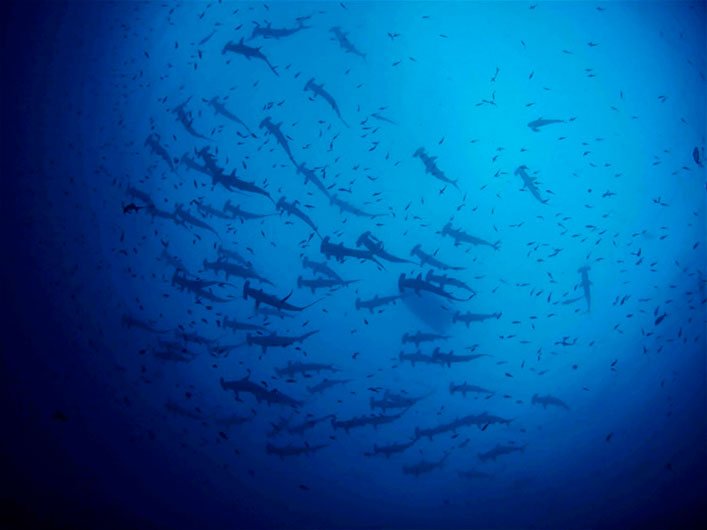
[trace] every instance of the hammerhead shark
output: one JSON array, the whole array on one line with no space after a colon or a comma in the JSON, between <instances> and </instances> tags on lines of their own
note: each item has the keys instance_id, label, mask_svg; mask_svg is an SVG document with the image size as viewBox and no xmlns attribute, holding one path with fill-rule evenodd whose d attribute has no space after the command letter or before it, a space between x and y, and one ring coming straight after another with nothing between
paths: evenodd
<instances>
[{"instance_id":1,"label":"hammerhead shark","mask_svg":"<svg viewBox=\"0 0 707 530\"><path fill-rule=\"evenodd\" d=\"M537 185L537 179L527 174L527 166L521 165L515 170L515 174L521 177L525 186L530 192L539 202L543 204L547 204L548 200L541 198Z\"/></svg>"},{"instance_id":2,"label":"hammerhead shark","mask_svg":"<svg viewBox=\"0 0 707 530\"><path fill-rule=\"evenodd\" d=\"M423 474L428 473L443 466L451 451L447 450L439 460L435 461L430 461L422 460L410 466L403 466L403 473L415 476L416 478Z\"/></svg>"},{"instance_id":3,"label":"hammerhead shark","mask_svg":"<svg viewBox=\"0 0 707 530\"><path fill-rule=\"evenodd\" d=\"M240 393L248 393L253 395L258 403L264 401L269 404L277 404L284 405L296 408L300 406L302 402L291 397L276 389L269 389L250 380L250 373L243 378L230 381L227 381L222 378L220 380L220 385L223 390L232 391L236 400L241 402Z\"/></svg>"},{"instance_id":4,"label":"hammerhead shark","mask_svg":"<svg viewBox=\"0 0 707 530\"><path fill-rule=\"evenodd\" d=\"M176 222L183 225L189 225L207 230L215 235L220 239L220 236L216 230L208 224L194 216L180 204L176 204L175 207L174 214Z\"/></svg>"},{"instance_id":5,"label":"hammerhead shark","mask_svg":"<svg viewBox=\"0 0 707 530\"><path fill-rule=\"evenodd\" d=\"M193 123L193 118L191 112L185 110L186 105L188 104L191 99L191 95L186 101L176 106L171 112L177 115L177 120L181 123L190 135L196 138L207 140L210 139L195 130L192 125Z\"/></svg>"},{"instance_id":6,"label":"hammerhead shark","mask_svg":"<svg viewBox=\"0 0 707 530\"><path fill-rule=\"evenodd\" d=\"M285 367L275 369L276 374L281 377L292 377L298 375L307 375L313 372L318 374L323 371L334 372L339 372L340 370L331 364L325 363L289 361Z\"/></svg>"},{"instance_id":7,"label":"hammerhead shark","mask_svg":"<svg viewBox=\"0 0 707 530\"><path fill-rule=\"evenodd\" d=\"M306 82L304 89L306 91L311 91L315 97L318 96L326 101L334 111L345 126L350 127L343 118L337 103L333 96L326 91L323 84L317 84L313 77Z\"/></svg>"},{"instance_id":8,"label":"hammerhead shark","mask_svg":"<svg viewBox=\"0 0 707 530\"><path fill-rule=\"evenodd\" d=\"M587 309L589 313L591 310L591 298L590 287L592 284L588 277L589 266L583 266L578 269L578 271L581 275L581 281L580 285L582 286L587 304Z\"/></svg>"},{"instance_id":9,"label":"hammerhead shark","mask_svg":"<svg viewBox=\"0 0 707 530\"><path fill-rule=\"evenodd\" d=\"M298 207L299 203L298 199L289 204L284 197L281 197L276 204L277 210L282 213L286 213L290 216L294 215L299 218L304 222L320 237L321 237L317 227L309 216Z\"/></svg>"},{"instance_id":10,"label":"hammerhead shark","mask_svg":"<svg viewBox=\"0 0 707 530\"><path fill-rule=\"evenodd\" d=\"M467 328L471 322L480 322L492 318L498 319L502 316L501 312L486 314L466 312L467 313L461 313L460 311L456 311L452 318L452 323L461 322L465 323Z\"/></svg>"},{"instance_id":11,"label":"hammerhead shark","mask_svg":"<svg viewBox=\"0 0 707 530\"><path fill-rule=\"evenodd\" d=\"M388 458L394 454L401 453L408 449L417 442L418 438L413 438L406 442L399 442L381 446L374 444L372 452L368 452L364 453L364 456L373 456L382 455Z\"/></svg>"},{"instance_id":12,"label":"hammerhead shark","mask_svg":"<svg viewBox=\"0 0 707 530\"><path fill-rule=\"evenodd\" d=\"M421 245L417 244L411 249L410 254L411 256L415 256L419 258L421 266L429 265L437 269L444 270L462 270L465 268L461 267L448 265L435 258L434 255L427 253L421 249Z\"/></svg>"},{"instance_id":13,"label":"hammerhead shark","mask_svg":"<svg viewBox=\"0 0 707 530\"><path fill-rule=\"evenodd\" d=\"M269 61L265 55L261 51L261 47L252 47L244 44L244 40L242 37L237 44L232 41L230 41L223 47L222 54L229 52L243 56L249 60L252 58L261 60L266 63L273 73L277 76L279 76L276 69Z\"/></svg>"},{"instance_id":14,"label":"hammerhead shark","mask_svg":"<svg viewBox=\"0 0 707 530\"><path fill-rule=\"evenodd\" d=\"M454 301L466 301L471 299L472 295L468 298L457 298L440 287L422 279L422 275L421 273L416 277L407 278L403 272L399 277L398 284L400 292L403 293L405 289L412 289L417 295L421 291L426 291Z\"/></svg>"},{"instance_id":15,"label":"hammerhead shark","mask_svg":"<svg viewBox=\"0 0 707 530\"><path fill-rule=\"evenodd\" d=\"M368 309L371 314L373 313L374 309L378 308L378 307L390 304L394 304L402 297L399 295L381 296L375 295L372 299L366 300L362 300L358 297L355 302L355 306L357 310L362 309L360 308Z\"/></svg>"},{"instance_id":16,"label":"hammerhead shark","mask_svg":"<svg viewBox=\"0 0 707 530\"><path fill-rule=\"evenodd\" d=\"M543 119L542 117L527 123L528 127L534 132L539 132L540 128L548 125L560 123L564 123L566 120L552 119Z\"/></svg>"},{"instance_id":17,"label":"hammerhead shark","mask_svg":"<svg viewBox=\"0 0 707 530\"><path fill-rule=\"evenodd\" d=\"M531 400L531 404L535 405L536 404L541 405L544 409L548 406L554 406L565 409L565 410L569 410L569 406L563 401L556 397L549 395L544 396L536 394L534 394Z\"/></svg>"},{"instance_id":18,"label":"hammerhead shark","mask_svg":"<svg viewBox=\"0 0 707 530\"><path fill-rule=\"evenodd\" d=\"M335 26L330 28L330 32L333 33L334 37L338 42L341 48L344 49L347 53L351 53L360 57L366 60L366 54L360 51L352 44L348 38L348 33L344 32L339 26Z\"/></svg>"},{"instance_id":19,"label":"hammerhead shark","mask_svg":"<svg viewBox=\"0 0 707 530\"><path fill-rule=\"evenodd\" d=\"M294 292L290 292L285 298L280 298L274 295L265 292L261 289L252 288L249 281L245 281L243 289L243 299L253 298L255 302L255 308L258 309L261 304L272 306L274 308L279 310L294 311L301 311L315 304L318 300L307 305L303 306L296 306L287 302L287 301Z\"/></svg>"},{"instance_id":20,"label":"hammerhead shark","mask_svg":"<svg viewBox=\"0 0 707 530\"><path fill-rule=\"evenodd\" d=\"M334 271L326 262L316 262L311 260L305 256L303 259L302 264L304 268L312 270L315 273L331 278L340 280L342 279L339 274Z\"/></svg>"},{"instance_id":21,"label":"hammerhead shark","mask_svg":"<svg viewBox=\"0 0 707 530\"><path fill-rule=\"evenodd\" d=\"M476 294L474 290L464 282L456 278L450 277L445 274L441 275L436 275L431 268L425 277L426 281L439 284L441 288L448 285L466 290L467 291Z\"/></svg>"},{"instance_id":22,"label":"hammerhead shark","mask_svg":"<svg viewBox=\"0 0 707 530\"><path fill-rule=\"evenodd\" d=\"M314 169L307 168L305 163L301 163L296 165L297 169L297 173L302 174L305 178L305 184L308 182L312 182L324 195L327 199L331 199L331 195L329 191L320 178L316 174Z\"/></svg>"},{"instance_id":23,"label":"hammerhead shark","mask_svg":"<svg viewBox=\"0 0 707 530\"><path fill-rule=\"evenodd\" d=\"M213 108L215 113L243 126L250 135L255 139L256 136L250 129L245 122L226 108L224 103L220 101L219 97L214 97L209 100L205 100L206 103Z\"/></svg>"},{"instance_id":24,"label":"hammerhead shark","mask_svg":"<svg viewBox=\"0 0 707 530\"><path fill-rule=\"evenodd\" d=\"M341 212L347 212L360 217L366 217L372 219L385 215L381 214L371 213L364 211L350 203L340 198L338 195L334 194L335 195L330 195L330 204L337 206Z\"/></svg>"},{"instance_id":25,"label":"hammerhead shark","mask_svg":"<svg viewBox=\"0 0 707 530\"><path fill-rule=\"evenodd\" d=\"M297 280L297 286L300 288L304 287L311 289L313 294L317 289L330 289L336 287L344 287L357 282L360 280L348 280L329 278L304 278L299 276Z\"/></svg>"},{"instance_id":26,"label":"hammerhead shark","mask_svg":"<svg viewBox=\"0 0 707 530\"><path fill-rule=\"evenodd\" d=\"M303 23L311 17L311 15L309 16L304 16L296 18L297 25L291 28L273 28L271 23L267 22L264 26L254 21L254 27L248 40L252 40L259 37L266 39L278 39L291 36L305 29L312 28Z\"/></svg>"},{"instance_id":27,"label":"hammerhead shark","mask_svg":"<svg viewBox=\"0 0 707 530\"><path fill-rule=\"evenodd\" d=\"M489 396L493 396L494 392L483 387L472 384L469 384L465 382L459 384L455 384L452 382L450 382L449 387L449 393L452 394L457 393L461 393L463 397L466 397L467 393L474 393L485 394Z\"/></svg>"},{"instance_id":28,"label":"hammerhead shark","mask_svg":"<svg viewBox=\"0 0 707 530\"><path fill-rule=\"evenodd\" d=\"M453 180L447 177L443 171L436 164L437 157L428 155L423 147L419 147L413 154L413 157L419 158L422 162L425 168L425 172L440 180L453 186L459 191L457 180Z\"/></svg>"},{"instance_id":29,"label":"hammerhead shark","mask_svg":"<svg viewBox=\"0 0 707 530\"><path fill-rule=\"evenodd\" d=\"M228 174L221 168L217 166L215 156L205 147L198 151L197 154L204 162L204 166L199 170L212 177L212 186L219 184L229 191L239 191L258 194L266 197L274 202L269 192L253 183L241 179L236 176L235 170Z\"/></svg>"},{"instance_id":30,"label":"hammerhead shark","mask_svg":"<svg viewBox=\"0 0 707 530\"><path fill-rule=\"evenodd\" d=\"M246 342L249 346L254 345L260 346L263 353L265 353L268 347L286 347L296 343L300 343L309 337L319 332L316 330L298 336L286 336L278 335L273 332L268 335L261 335L247 334Z\"/></svg>"},{"instance_id":31,"label":"hammerhead shark","mask_svg":"<svg viewBox=\"0 0 707 530\"><path fill-rule=\"evenodd\" d=\"M478 453L479 460L484 461L491 460L495 461L497 457L517 452L524 452L526 446L502 445L498 444L493 448L486 452L482 452Z\"/></svg>"},{"instance_id":32,"label":"hammerhead shark","mask_svg":"<svg viewBox=\"0 0 707 530\"><path fill-rule=\"evenodd\" d=\"M371 233L371 231L366 231L360 235L356 242L356 247L364 246L372 253L384 260L397 263L412 263L411 261L397 257L387 252L384 248L383 242Z\"/></svg>"},{"instance_id":33,"label":"hammerhead shark","mask_svg":"<svg viewBox=\"0 0 707 530\"><path fill-rule=\"evenodd\" d=\"M355 249L346 247L340 243L332 243L329 236L327 236L321 241L320 250L327 258L334 257L339 262L343 262L345 257L350 257L373 261L373 262L382 267L380 263L369 250Z\"/></svg>"},{"instance_id":34,"label":"hammerhead shark","mask_svg":"<svg viewBox=\"0 0 707 530\"><path fill-rule=\"evenodd\" d=\"M459 229L454 229L449 221L443 228L440 235L448 235L454 239L454 245L457 246L461 243L468 243L474 245L490 246L497 251L500 245L500 241L492 243L483 239L469 234Z\"/></svg>"},{"instance_id":35,"label":"hammerhead shark","mask_svg":"<svg viewBox=\"0 0 707 530\"><path fill-rule=\"evenodd\" d=\"M156 133L151 133L145 141L145 145L155 154L164 160L173 172L175 168L174 163L171 157L164 146L161 145L160 140L160 136Z\"/></svg>"},{"instance_id":36,"label":"hammerhead shark","mask_svg":"<svg viewBox=\"0 0 707 530\"><path fill-rule=\"evenodd\" d=\"M235 276L246 279L253 279L269 285L273 285L272 282L258 274L253 268L245 266L219 258L216 261L210 262L205 259L203 261L203 269L214 271L215 273L222 272L225 274L227 282L231 276Z\"/></svg>"},{"instance_id":37,"label":"hammerhead shark","mask_svg":"<svg viewBox=\"0 0 707 530\"><path fill-rule=\"evenodd\" d=\"M223 207L223 212L228 214L228 218L233 219L240 219L242 223L248 220L260 219L272 216L276 214L264 214L251 212L244 210L238 205L231 202L230 199L227 199Z\"/></svg>"},{"instance_id":38,"label":"hammerhead shark","mask_svg":"<svg viewBox=\"0 0 707 530\"><path fill-rule=\"evenodd\" d=\"M274 123L270 117L266 116L261 122L259 126L261 129L265 128L269 133L273 135L278 143L286 153L293 165L298 166L291 151L288 140L285 135L281 130L282 122Z\"/></svg>"}]
</instances>

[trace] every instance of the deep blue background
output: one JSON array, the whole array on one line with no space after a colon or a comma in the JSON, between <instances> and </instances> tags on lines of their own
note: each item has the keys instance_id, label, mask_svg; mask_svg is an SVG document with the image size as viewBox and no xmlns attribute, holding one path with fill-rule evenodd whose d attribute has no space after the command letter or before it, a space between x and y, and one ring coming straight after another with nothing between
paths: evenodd
<instances>
[{"instance_id":1,"label":"deep blue background","mask_svg":"<svg viewBox=\"0 0 707 530\"><path fill-rule=\"evenodd\" d=\"M690 156L694 147L705 147L705 3L409 4L187 4L178 7L124 3L14 3L3 6L2 97L3 332L2 337L2 524L64 528L352 528L692 528L704 521L707 397L705 391L705 172ZM371 316L355 311L354 299L396 293L398 273L428 272L413 265L330 264L357 284L335 292L297 318L267 324L282 334L321 329L298 350L259 352L245 348L221 360L202 352L191 364L174 366L150 356L156 338L119 325L126 311L170 329L179 326L229 344L243 340L243 334L225 334L215 323L223 316L251 318L252 302L236 301L210 311L168 285L172 270L158 259L164 239L192 273L214 257L217 239L141 215L122 215L128 184L145 190L166 208L202 196L218 208L230 197L250 211L273 212L267 200L228 193L180 166L174 174L142 145L152 125L175 158L205 144L189 137L168 110L191 95L196 128L212 138L221 164L281 195L307 203L322 232L350 245L369 228L396 254L406 256L416 242L446 262L465 264L461 276L480 293L468 303L423 305L414 299ZM370 386L428 396L392 425L343 433L323 422L305 437L266 437L271 423L290 411L249 402L235 403L217 381L245 376L245 371L307 401L300 414L346 418L369 412ZM296 285L301 255L323 260L307 226L276 216L243 224L213 222L227 245L253 257L254 266L297 304L315 299ZM340 213L295 173L281 149L256 126L266 114L283 123L298 161L327 168L327 179L364 210L390 214L374 221ZM453 336L440 349L460 353L472 343L491 356L451 368L397 365L401 333L430 327ZM513 419L512 424L423 440L390 460L362 455L376 445L405 441L418 428L485 411ZM219 53L224 43L250 34L253 19L282 27L312 13L311 28L283 41L255 41L278 67L278 78L261 63ZM305 355L313 361L335 363L352 382L314 398L304 388L320 378L290 384L271 379L275 368ZM201 100L230 95L227 105L256 131L258 138L243 140ZM452 216L454 226L501 244L501 249L457 247L437 233ZM264 453L265 443L304 443L332 443L316 455L282 460ZM444 190L410 154L423 145L463 190ZM346 130L323 101L309 101L302 88L310 76L326 84L352 128ZM537 204L512 172L520 163L537 172L548 205ZM452 450L443 468L417 478L402 474L402 467ZM580 295L578 266L591 265L593 308L560 302ZM503 313L502 318L466 327L447 322L454 310ZM448 395L448 383L465 381L495 390L490 400ZM257 417L220 438L214 419L253 410ZM327 30L335 24L345 29L367 60L343 53ZM526 451L483 464L476 456L500 443L525 445ZM570 411L530 405L533 393L561 397ZM171 400L201 414L203 422L170 414L163 405ZM576 120L532 132L525 124L541 116ZM491 479L467 480L457 474L470 468L489 473ZM398 125L364 119L378 110ZM223 24L204 46L195 45L219 23ZM496 105L476 105L495 91ZM556 344L565 337L578 341L573 347Z\"/></svg>"}]
</instances>

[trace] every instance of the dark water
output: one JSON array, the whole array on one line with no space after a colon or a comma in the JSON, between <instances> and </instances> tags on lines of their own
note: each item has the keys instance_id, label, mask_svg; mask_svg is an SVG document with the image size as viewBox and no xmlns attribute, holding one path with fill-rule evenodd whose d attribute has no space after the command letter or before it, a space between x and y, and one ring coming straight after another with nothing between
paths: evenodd
<instances>
[{"instance_id":1,"label":"dark water","mask_svg":"<svg viewBox=\"0 0 707 530\"><path fill-rule=\"evenodd\" d=\"M705 271L705 3L637 3L219 3L55 3L6 5L3 20L3 327L2 518L8 528L694 528L704 522L706 456ZM306 281L337 278L355 283L311 290ZM277 335L302 338L290 346L262 348ZM325 370L287 373L289 363L316 363ZM417 345L401 339L419 332L444 337ZM364 301L392 295L391 303L368 311ZM343 244L353 255L338 260L330 244ZM305 267L306 261L328 265L332 277ZM489 316L465 325L465 315Z\"/></svg>"}]
</instances>

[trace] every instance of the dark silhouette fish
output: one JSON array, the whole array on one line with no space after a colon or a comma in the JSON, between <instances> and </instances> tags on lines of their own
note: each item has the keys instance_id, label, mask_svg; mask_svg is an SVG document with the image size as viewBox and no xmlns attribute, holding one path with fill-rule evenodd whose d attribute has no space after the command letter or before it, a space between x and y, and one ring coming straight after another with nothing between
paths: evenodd
<instances>
[{"instance_id":1,"label":"dark silhouette fish","mask_svg":"<svg viewBox=\"0 0 707 530\"><path fill-rule=\"evenodd\" d=\"M276 76L279 76L275 66L272 65L268 59L262 52L260 47L252 47L244 44L244 40L242 37L237 43L230 41L223 46L222 54L228 52L240 55L250 60L251 58L260 60L264 62Z\"/></svg>"},{"instance_id":2,"label":"dark silhouette fish","mask_svg":"<svg viewBox=\"0 0 707 530\"><path fill-rule=\"evenodd\" d=\"M339 26L335 26L330 28L330 32L334 35L334 39L339 43L340 47L348 53L359 56L365 60L366 58L366 54L358 50L351 42L348 38L348 33L343 31Z\"/></svg>"},{"instance_id":3,"label":"dark silhouette fish","mask_svg":"<svg viewBox=\"0 0 707 530\"><path fill-rule=\"evenodd\" d=\"M564 123L566 120L552 119L546 119L540 118L527 123L528 127L534 132L538 132L541 128L551 124Z\"/></svg>"},{"instance_id":4,"label":"dark silhouette fish","mask_svg":"<svg viewBox=\"0 0 707 530\"><path fill-rule=\"evenodd\" d=\"M334 111L345 126L349 128L349 126L342 116L338 105L335 99L324 88L324 84L317 84L313 78L310 78L304 86L304 91L311 91L314 97L319 96L327 102Z\"/></svg>"}]
</instances>

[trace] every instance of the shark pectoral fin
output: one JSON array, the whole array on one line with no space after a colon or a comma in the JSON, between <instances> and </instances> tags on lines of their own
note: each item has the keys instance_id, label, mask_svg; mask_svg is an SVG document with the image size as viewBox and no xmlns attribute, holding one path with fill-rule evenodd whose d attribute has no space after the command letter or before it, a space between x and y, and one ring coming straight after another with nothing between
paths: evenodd
<instances>
[{"instance_id":1,"label":"shark pectoral fin","mask_svg":"<svg viewBox=\"0 0 707 530\"><path fill-rule=\"evenodd\" d=\"M290 291L290 293L280 300L280 303L284 303L292 296L293 292L294 291Z\"/></svg>"}]
</instances>

